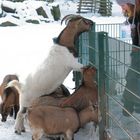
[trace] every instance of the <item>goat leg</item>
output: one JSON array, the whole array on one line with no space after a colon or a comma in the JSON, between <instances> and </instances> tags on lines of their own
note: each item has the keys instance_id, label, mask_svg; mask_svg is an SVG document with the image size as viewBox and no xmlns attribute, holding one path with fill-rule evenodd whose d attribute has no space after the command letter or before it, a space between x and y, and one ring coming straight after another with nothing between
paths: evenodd
<instances>
[{"instance_id":1,"label":"goat leg","mask_svg":"<svg viewBox=\"0 0 140 140\"><path fill-rule=\"evenodd\" d=\"M25 114L26 112L24 107L21 107L21 108L17 114L17 116L15 124L15 133L19 134L20 136L21 132L25 132L24 121Z\"/></svg>"}]
</instances>

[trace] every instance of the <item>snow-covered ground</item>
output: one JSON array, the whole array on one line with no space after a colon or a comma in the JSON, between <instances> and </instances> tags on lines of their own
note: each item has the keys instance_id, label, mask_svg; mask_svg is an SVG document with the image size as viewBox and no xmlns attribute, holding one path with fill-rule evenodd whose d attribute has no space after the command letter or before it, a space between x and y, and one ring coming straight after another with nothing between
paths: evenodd
<instances>
[{"instance_id":1,"label":"snow-covered ground","mask_svg":"<svg viewBox=\"0 0 140 140\"><path fill-rule=\"evenodd\" d=\"M66 25L60 25L60 21L57 22L43 23L37 25L33 24L25 24L21 21L22 26L10 27L0 27L0 47L1 51L0 56L0 84L6 74L16 74L18 75L21 82L24 83L24 82L26 78L29 73L34 71L36 68L46 57L50 48L52 44L53 43L52 38L57 36L65 26ZM30 129L29 128L27 124L27 132L21 135L16 135L14 132L14 122L13 118L8 117L8 121L4 123L0 122L0 140L27 140L31 139ZM120 23L124 22L125 18L122 16L120 7L113 1L114 2L113 7L113 13L111 17L101 17L100 15L92 13L82 15L91 19L97 23ZM68 3L64 0L56 0L58 1L56 2L60 4L61 13L62 17L66 15L67 14L76 13L76 7L77 3L70 1ZM76 136L76 140L87 140L91 135L93 136L92 132L88 131L84 133L82 133L82 129L80 134ZM65 81L64 84L70 89L74 88L74 84L72 80L72 75L71 73ZM31 7L35 4L36 4L34 0L34 2L28 6L32 6ZM95 135L95 140L98 138Z\"/></svg>"}]
</instances>

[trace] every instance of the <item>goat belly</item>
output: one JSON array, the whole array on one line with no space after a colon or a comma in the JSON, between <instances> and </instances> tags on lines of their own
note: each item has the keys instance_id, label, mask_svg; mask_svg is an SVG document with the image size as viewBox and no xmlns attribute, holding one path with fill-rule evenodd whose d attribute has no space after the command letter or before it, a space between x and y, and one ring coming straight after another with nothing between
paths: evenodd
<instances>
[{"instance_id":1,"label":"goat belly","mask_svg":"<svg viewBox=\"0 0 140 140\"><path fill-rule=\"evenodd\" d=\"M29 123L32 129L38 128L43 129L46 134L48 135L65 134L66 132L67 131L72 130L70 131L75 132L79 126L79 120L77 114L74 109L70 108L62 108L51 106L40 106L38 107L34 107L36 108L29 109L28 113L28 117Z\"/></svg>"}]
</instances>

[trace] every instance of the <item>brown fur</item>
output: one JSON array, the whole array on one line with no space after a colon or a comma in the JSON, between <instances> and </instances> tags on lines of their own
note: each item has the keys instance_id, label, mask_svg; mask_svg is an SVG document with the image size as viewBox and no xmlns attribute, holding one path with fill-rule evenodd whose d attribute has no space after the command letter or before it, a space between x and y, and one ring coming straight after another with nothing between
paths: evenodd
<instances>
[{"instance_id":1,"label":"brown fur","mask_svg":"<svg viewBox=\"0 0 140 140\"><path fill-rule=\"evenodd\" d=\"M4 89L10 81L14 80L18 80L19 82L19 77L18 79L17 75L16 75L9 74L5 76L2 83L1 82L0 91L0 97L3 93Z\"/></svg>"},{"instance_id":2,"label":"brown fur","mask_svg":"<svg viewBox=\"0 0 140 140\"><path fill-rule=\"evenodd\" d=\"M19 79L17 75L11 74L9 74L5 76L0 87L0 94L2 101L1 105L0 106L0 110L2 117L2 121L6 121L8 114L13 115L13 109L15 112L15 117L16 115L16 114L19 108L19 101L16 101L15 100L15 98L19 98L19 96L17 96L17 92L16 89L12 88L9 88L5 89L8 83L13 80L18 80L19 82ZM14 101L16 102L14 103L13 103Z\"/></svg>"},{"instance_id":3,"label":"brown fur","mask_svg":"<svg viewBox=\"0 0 140 140\"><path fill-rule=\"evenodd\" d=\"M32 107L42 105L48 105L55 106L59 106L59 104L63 101L69 97L54 98L56 97L48 96L43 96L41 97L40 97L34 100L33 101L31 105Z\"/></svg>"},{"instance_id":4,"label":"brown fur","mask_svg":"<svg viewBox=\"0 0 140 140\"><path fill-rule=\"evenodd\" d=\"M94 80L96 73L96 69L92 67L93 68L89 67L86 67L88 68L83 68L83 82L81 86L79 86L79 88L75 90L75 92L69 97L62 102L60 104L61 107L64 107L69 106L74 108L78 111L79 111L90 105L91 102L93 105L98 104L98 90L97 85Z\"/></svg>"},{"instance_id":5,"label":"brown fur","mask_svg":"<svg viewBox=\"0 0 140 140\"><path fill-rule=\"evenodd\" d=\"M2 120L4 122L6 121L7 117L11 112L12 111L14 111L14 119L16 119L16 116L19 109L19 94L17 90L13 87L8 87L10 88L6 88L3 93L2 96L1 110Z\"/></svg>"},{"instance_id":6,"label":"brown fur","mask_svg":"<svg viewBox=\"0 0 140 140\"><path fill-rule=\"evenodd\" d=\"M89 30L93 24L93 21L90 20L83 17L79 15L75 15L69 14L71 15L68 15L63 18L61 24L64 20L69 23L67 25L65 28L60 34L57 39L57 43L63 46L66 46L69 50L71 52L75 55L73 56L77 56L77 52L75 48L75 44L77 39L81 33L88 31L89 31Z\"/></svg>"},{"instance_id":7,"label":"brown fur","mask_svg":"<svg viewBox=\"0 0 140 140\"><path fill-rule=\"evenodd\" d=\"M72 140L74 132L76 132L78 129L80 127L91 121L97 121L98 116L97 109L96 112L92 106L90 106L81 111L80 111L79 115L73 108L66 107L68 108L64 108L53 106L36 106L38 107L29 108L28 111L28 118L29 122L32 132L33 136L33 140L39 140L44 133L50 136L51 135L55 135L64 134L65 140Z\"/></svg>"}]
</instances>

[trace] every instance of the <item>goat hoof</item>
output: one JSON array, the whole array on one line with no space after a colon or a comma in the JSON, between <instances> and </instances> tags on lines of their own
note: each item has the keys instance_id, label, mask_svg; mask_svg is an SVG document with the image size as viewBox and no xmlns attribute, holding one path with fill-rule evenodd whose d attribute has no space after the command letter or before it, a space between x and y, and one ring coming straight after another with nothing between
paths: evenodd
<instances>
[{"instance_id":1,"label":"goat hoof","mask_svg":"<svg viewBox=\"0 0 140 140\"><path fill-rule=\"evenodd\" d=\"M22 133L17 130L15 130L15 133L19 135L22 135L20 134Z\"/></svg>"}]
</instances>

